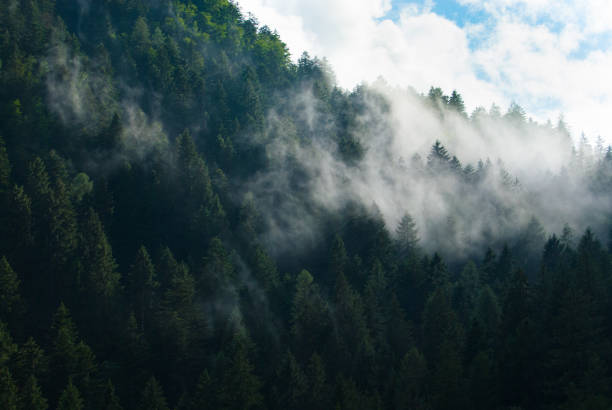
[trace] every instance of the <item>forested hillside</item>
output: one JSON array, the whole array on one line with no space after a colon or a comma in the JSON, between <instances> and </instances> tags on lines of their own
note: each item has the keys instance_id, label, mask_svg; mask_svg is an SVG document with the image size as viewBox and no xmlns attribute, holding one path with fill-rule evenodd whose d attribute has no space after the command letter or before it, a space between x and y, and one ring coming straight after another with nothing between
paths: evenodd
<instances>
[{"instance_id":1,"label":"forested hillside","mask_svg":"<svg viewBox=\"0 0 612 410\"><path fill-rule=\"evenodd\" d=\"M294 64L280 36L228 0L0 0L0 407L4 409L183 409L610 409L612 403L612 150L599 139L592 147L585 136L575 145L562 118L555 125L535 123L516 103L503 115L496 105L467 114L462 95L432 87L427 95L377 82L348 91L337 87L328 62L305 54Z\"/></svg>"}]
</instances>

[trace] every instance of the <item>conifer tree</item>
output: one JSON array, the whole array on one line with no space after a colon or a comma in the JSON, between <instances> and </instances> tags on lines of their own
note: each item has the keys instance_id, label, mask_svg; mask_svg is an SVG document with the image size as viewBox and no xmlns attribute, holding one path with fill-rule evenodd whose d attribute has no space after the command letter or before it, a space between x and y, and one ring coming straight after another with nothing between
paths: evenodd
<instances>
[{"instance_id":1,"label":"conifer tree","mask_svg":"<svg viewBox=\"0 0 612 410\"><path fill-rule=\"evenodd\" d=\"M158 286L156 279L155 269L148 252L144 246L140 246L127 277L127 284L126 286L129 297L133 299L133 303L138 320L142 329L144 330L149 319L149 315L153 307L154 300Z\"/></svg>"},{"instance_id":2,"label":"conifer tree","mask_svg":"<svg viewBox=\"0 0 612 410\"><path fill-rule=\"evenodd\" d=\"M11 239L8 243L4 244L4 248L8 250L20 263L23 264L30 259L26 254L34 242L34 238L32 212L32 201L22 187L18 186L14 186L9 195L7 213L7 221L6 226L2 229L5 233L6 237Z\"/></svg>"},{"instance_id":3,"label":"conifer tree","mask_svg":"<svg viewBox=\"0 0 612 410\"><path fill-rule=\"evenodd\" d=\"M455 90L453 90L449 99L448 102L449 107L450 107L455 110L459 113L464 116L466 116L465 107L465 105L462 96Z\"/></svg>"},{"instance_id":4,"label":"conifer tree","mask_svg":"<svg viewBox=\"0 0 612 410\"><path fill-rule=\"evenodd\" d=\"M179 266L171 250L167 247L163 247L158 257L157 263L155 265L156 270L159 282L161 287L164 288L169 284L170 280L178 274Z\"/></svg>"},{"instance_id":5,"label":"conifer tree","mask_svg":"<svg viewBox=\"0 0 612 410\"><path fill-rule=\"evenodd\" d=\"M337 359L340 364L340 368L347 368L353 370L352 367L358 367L361 361L372 355L373 349L371 338L368 329L362 300L358 292L352 289L343 273L336 278L335 290L334 309L334 322L337 329L336 334L337 342L339 351Z\"/></svg>"},{"instance_id":6,"label":"conifer tree","mask_svg":"<svg viewBox=\"0 0 612 410\"><path fill-rule=\"evenodd\" d=\"M86 220L81 230L81 259L83 266L83 286L86 291L87 298L93 298L104 307L106 312L109 312L109 303L116 294L119 287L120 275L116 270L117 265L113 257L111 247L108 241L101 222L96 212L90 208L87 213Z\"/></svg>"},{"instance_id":7,"label":"conifer tree","mask_svg":"<svg viewBox=\"0 0 612 410\"><path fill-rule=\"evenodd\" d=\"M462 341L463 331L454 311L452 309L448 290L442 287L435 290L427 301L423 314L423 342L424 352L429 363L435 365L441 362L443 353L448 353L453 349L457 351Z\"/></svg>"},{"instance_id":8,"label":"conifer tree","mask_svg":"<svg viewBox=\"0 0 612 410\"><path fill-rule=\"evenodd\" d=\"M25 384L29 377L33 376L39 379L44 378L48 372L48 359L44 351L36 342L31 336L24 344L22 344L16 352L14 360L15 372L16 381L21 385Z\"/></svg>"},{"instance_id":9,"label":"conifer tree","mask_svg":"<svg viewBox=\"0 0 612 410\"><path fill-rule=\"evenodd\" d=\"M317 353L313 353L309 360L306 368L307 386L307 391L306 395L305 408L328 408L331 390L327 378L325 367L322 358Z\"/></svg>"},{"instance_id":10,"label":"conifer tree","mask_svg":"<svg viewBox=\"0 0 612 410\"><path fill-rule=\"evenodd\" d=\"M277 268L275 262L261 246L257 245L254 250L253 255L253 259L254 273L256 277L267 291L273 291L278 285L279 281Z\"/></svg>"},{"instance_id":11,"label":"conifer tree","mask_svg":"<svg viewBox=\"0 0 612 410\"><path fill-rule=\"evenodd\" d=\"M427 365L425 358L421 352L414 346L403 357L399 365L399 368L396 374L393 398L394 408L425 408Z\"/></svg>"},{"instance_id":12,"label":"conifer tree","mask_svg":"<svg viewBox=\"0 0 612 410\"><path fill-rule=\"evenodd\" d=\"M296 282L295 293L291 310L291 333L294 343L296 355L304 360L309 357L313 353L312 349L316 346L315 342L325 340L330 336L331 329L331 325L329 317L329 308L325 301L320 294L319 289L310 273L303 269L296 278Z\"/></svg>"},{"instance_id":13,"label":"conifer tree","mask_svg":"<svg viewBox=\"0 0 612 410\"><path fill-rule=\"evenodd\" d=\"M82 410L84 407L84 402L79 391L76 386L75 387L71 380L69 380L68 385L62 393L58 403L57 410Z\"/></svg>"},{"instance_id":14,"label":"conifer tree","mask_svg":"<svg viewBox=\"0 0 612 410\"><path fill-rule=\"evenodd\" d=\"M111 380L109 379L106 385L102 404L101 408L104 410L121 410L124 408L120 404L119 398L116 395L114 386Z\"/></svg>"},{"instance_id":15,"label":"conifer tree","mask_svg":"<svg viewBox=\"0 0 612 410\"><path fill-rule=\"evenodd\" d=\"M215 408L216 406L215 386L207 370L204 370L200 376L197 383L191 404L189 408L193 410Z\"/></svg>"},{"instance_id":16,"label":"conifer tree","mask_svg":"<svg viewBox=\"0 0 612 410\"><path fill-rule=\"evenodd\" d=\"M12 167L11 165L3 138L0 135L0 195L1 195L9 190L11 186L11 171Z\"/></svg>"},{"instance_id":17,"label":"conifer tree","mask_svg":"<svg viewBox=\"0 0 612 410\"><path fill-rule=\"evenodd\" d=\"M46 399L43 395L38 383L37 379L34 375L30 375L25 384L20 394L20 398L21 404L23 409L36 410L47 410L48 407L48 403Z\"/></svg>"},{"instance_id":18,"label":"conifer tree","mask_svg":"<svg viewBox=\"0 0 612 410\"><path fill-rule=\"evenodd\" d=\"M167 410L169 409L167 405L165 396L161 386L155 377L151 376L151 377L147 382L142 392L141 397L139 408L142 410Z\"/></svg>"},{"instance_id":19,"label":"conifer tree","mask_svg":"<svg viewBox=\"0 0 612 410\"><path fill-rule=\"evenodd\" d=\"M108 127L101 133L100 138L100 146L102 149L111 150L115 149L120 146L123 129L118 113L114 113L111 121Z\"/></svg>"},{"instance_id":20,"label":"conifer tree","mask_svg":"<svg viewBox=\"0 0 612 410\"><path fill-rule=\"evenodd\" d=\"M13 340L8 330L7 326L4 322L0 322L0 367L6 367L8 363L17 350L17 346L13 342Z\"/></svg>"},{"instance_id":21,"label":"conifer tree","mask_svg":"<svg viewBox=\"0 0 612 410\"><path fill-rule=\"evenodd\" d=\"M432 146L429 154L427 158L428 166L435 171L442 171L447 169L451 158L448 152L438 139Z\"/></svg>"},{"instance_id":22,"label":"conifer tree","mask_svg":"<svg viewBox=\"0 0 612 410\"><path fill-rule=\"evenodd\" d=\"M51 329L52 339L52 345L50 351L50 372L56 376L53 379L52 386L59 391L62 380L70 379L70 386L73 382L87 395L91 386L92 378L96 370L95 357L90 347L86 345L83 341L79 339L77 330L68 310L62 302L54 316ZM70 393L71 397L74 395Z\"/></svg>"},{"instance_id":23,"label":"conifer tree","mask_svg":"<svg viewBox=\"0 0 612 410\"><path fill-rule=\"evenodd\" d=\"M307 386L307 382L306 377L300 366L289 350L285 355L277 372L277 382L275 388L277 397L276 399L278 408L291 409L298 409L302 408L304 402Z\"/></svg>"},{"instance_id":24,"label":"conifer tree","mask_svg":"<svg viewBox=\"0 0 612 410\"><path fill-rule=\"evenodd\" d=\"M3 409L10 410L18 410L18 390L13 380L10 372L7 367L2 367L0 370L0 405Z\"/></svg>"},{"instance_id":25,"label":"conifer tree","mask_svg":"<svg viewBox=\"0 0 612 410\"><path fill-rule=\"evenodd\" d=\"M396 229L397 244L398 254L400 258L405 258L417 253L418 241L419 243L418 230L415 221L408 213L405 213Z\"/></svg>"},{"instance_id":26,"label":"conifer tree","mask_svg":"<svg viewBox=\"0 0 612 410\"><path fill-rule=\"evenodd\" d=\"M243 336L235 334L234 340L229 344L227 351L227 361L221 374L220 387L218 391L219 408L231 410L246 410L255 408L262 404L263 397L260 392L261 386L261 382L258 377L254 374L254 368L248 357L246 341Z\"/></svg>"},{"instance_id":27,"label":"conifer tree","mask_svg":"<svg viewBox=\"0 0 612 410\"><path fill-rule=\"evenodd\" d=\"M341 236L335 234L332 244L330 255L330 259L329 263L330 267L329 271L332 278L336 278L340 274L346 274L346 271L348 262L348 258L345 246Z\"/></svg>"},{"instance_id":28,"label":"conifer tree","mask_svg":"<svg viewBox=\"0 0 612 410\"><path fill-rule=\"evenodd\" d=\"M19 292L20 280L9 264L5 256L0 257L0 318L7 321L21 299Z\"/></svg>"}]
</instances>

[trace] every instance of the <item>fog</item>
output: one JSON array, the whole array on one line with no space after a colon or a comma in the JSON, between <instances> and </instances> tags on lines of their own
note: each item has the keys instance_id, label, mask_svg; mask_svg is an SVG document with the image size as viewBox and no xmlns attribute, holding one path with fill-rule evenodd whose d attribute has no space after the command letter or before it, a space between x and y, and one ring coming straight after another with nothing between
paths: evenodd
<instances>
[{"instance_id":1,"label":"fog","mask_svg":"<svg viewBox=\"0 0 612 410\"><path fill-rule=\"evenodd\" d=\"M349 204L359 203L374 213L380 212L389 231L393 233L404 214L408 213L416 220L422 244L427 251L440 251L460 257L479 253L494 240L498 245L515 242L533 219L539 221L547 234L560 233L566 224L580 234L589 226L603 237L603 229L610 217L610 197L594 188L595 175L606 172L602 164L605 149L593 153L586 139L575 145L561 118L557 125L535 123L522 113L519 105L513 105L508 113L501 114L494 104L490 110L478 109L470 116L461 113L442 101L434 101L409 89L392 88L382 81L359 87L351 92L365 107L350 130L352 138L360 142L365 152L362 159L353 164L342 160L333 136L336 129L333 116L321 110L311 88L305 87L287 98L293 104L280 110L272 109L268 116L268 133L272 139L266 146L270 169L245 183L244 188L255 196L258 207L268 221L267 240L273 252L295 251L296 246L316 246L323 231L321 215L327 212L343 212ZM456 156L463 167L454 171L435 165L429 156L434 141L439 141L448 151L450 158ZM306 138L296 137L295 123L306 124L310 132Z\"/></svg>"},{"instance_id":2,"label":"fog","mask_svg":"<svg viewBox=\"0 0 612 410\"><path fill-rule=\"evenodd\" d=\"M428 251L440 251L460 257L480 252L494 238L497 245L515 240L534 217L548 234L559 233L566 224L578 233L590 226L603 239L603 228L610 218L610 197L596 187L598 179L610 180L610 169L602 164L607 150L600 145L593 149L586 137L572 136L561 119L554 124L537 124L516 104L503 114L493 101L489 109L479 108L469 114L453 108L445 95L434 99L410 89L393 87L381 80L348 91L337 88L330 69L322 67L329 77L325 80L329 97L321 98L315 82L304 81L276 98L267 110L264 134L243 133L235 142L259 145L265 149L267 163L264 169L237 182L233 197L239 203L246 195L252 197L266 224L263 236L269 250L275 254L306 251L316 246L330 229L325 215L341 213L357 204L381 216L392 235L404 214L412 215L417 224L422 246ZM112 82L104 69L104 56L93 62L71 53L64 39L57 38L46 59L48 103L64 124L92 137L110 122L113 112L118 113L122 126L122 148L112 159L91 157L92 169L108 169L124 158L144 159L149 152L168 148L167 130L189 128L206 139L206 119L198 123L166 124L141 105L141 91L120 81ZM339 145L343 137L355 142L363 152L359 159L346 160ZM452 160L438 165L430 156L431 147L437 140L443 145ZM352 112L349 125L339 123L338 101L360 107Z\"/></svg>"}]
</instances>

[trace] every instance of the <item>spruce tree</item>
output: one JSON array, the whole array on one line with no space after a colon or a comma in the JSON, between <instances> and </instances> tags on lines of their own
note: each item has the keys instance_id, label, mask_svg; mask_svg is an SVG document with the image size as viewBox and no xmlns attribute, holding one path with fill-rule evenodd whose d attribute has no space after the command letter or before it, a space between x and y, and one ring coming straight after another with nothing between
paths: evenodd
<instances>
[{"instance_id":1,"label":"spruce tree","mask_svg":"<svg viewBox=\"0 0 612 410\"><path fill-rule=\"evenodd\" d=\"M17 346L13 342L13 340L5 323L0 321L0 367L6 367L10 360L17 350Z\"/></svg>"},{"instance_id":2,"label":"spruce tree","mask_svg":"<svg viewBox=\"0 0 612 410\"><path fill-rule=\"evenodd\" d=\"M19 302L21 298L19 292L20 280L9 264L5 256L0 257L0 318L7 321Z\"/></svg>"},{"instance_id":3,"label":"spruce tree","mask_svg":"<svg viewBox=\"0 0 612 410\"><path fill-rule=\"evenodd\" d=\"M455 90L453 90L450 97L448 101L448 106L453 109L457 111L457 112L462 115L466 117L465 106L462 96Z\"/></svg>"},{"instance_id":4,"label":"spruce tree","mask_svg":"<svg viewBox=\"0 0 612 410\"><path fill-rule=\"evenodd\" d=\"M10 372L7 367L2 367L0 370L0 405L3 409L8 410L18 410L18 390L13 380Z\"/></svg>"},{"instance_id":5,"label":"spruce tree","mask_svg":"<svg viewBox=\"0 0 612 410\"><path fill-rule=\"evenodd\" d=\"M48 406L48 403L46 399L43 395L39 385L37 379L34 375L30 375L25 384L20 394L20 398L21 404L23 409L34 410L47 410Z\"/></svg>"},{"instance_id":6,"label":"spruce tree","mask_svg":"<svg viewBox=\"0 0 612 410\"><path fill-rule=\"evenodd\" d=\"M79 391L76 386L75 387L71 380L70 379L67 386L64 390L61 395L58 403L57 410L82 410L84 407L84 402Z\"/></svg>"},{"instance_id":7,"label":"spruce tree","mask_svg":"<svg viewBox=\"0 0 612 410\"><path fill-rule=\"evenodd\" d=\"M207 370L204 370L200 376L194 392L190 407L189 408L193 410L216 408L216 401L215 386Z\"/></svg>"},{"instance_id":8,"label":"spruce tree","mask_svg":"<svg viewBox=\"0 0 612 410\"><path fill-rule=\"evenodd\" d=\"M92 298L100 304L108 314L109 304L112 299L116 295L119 288L120 274L116 271L117 265L114 260L111 247L108 241L101 222L96 212L90 208L87 213L86 221L81 229L81 260L83 267L83 286L86 291L87 299Z\"/></svg>"},{"instance_id":9,"label":"spruce tree","mask_svg":"<svg viewBox=\"0 0 612 410\"><path fill-rule=\"evenodd\" d=\"M221 376L220 385L218 392L219 408L231 410L246 410L255 408L261 405L263 398L260 391L261 387L261 382L258 377L254 374L254 367L248 357L246 341L243 336L236 334L233 340L226 350L227 354L227 359Z\"/></svg>"},{"instance_id":10,"label":"spruce tree","mask_svg":"<svg viewBox=\"0 0 612 410\"><path fill-rule=\"evenodd\" d=\"M155 269L148 252L143 245L138 250L134 261L128 274L126 288L129 298L133 300L134 309L141 329L145 329L149 320L149 316L153 308L157 289L159 285L156 279Z\"/></svg>"},{"instance_id":11,"label":"spruce tree","mask_svg":"<svg viewBox=\"0 0 612 410\"><path fill-rule=\"evenodd\" d=\"M101 410L121 410L124 408L120 404L119 399L116 395L114 386L110 379L109 379L106 385L103 400L101 404Z\"/></svg>"},{"instance_id":12,"label":"spruce tree","mask_svg":"<svg viewBox=\"0 0 612 410\"><path fill-rule=\"evenodd\" d=\"M405 213L396 229L397 252L400 258L405 258L413 255L417 253L418 245L419 241L418 232L414 219L407 213Z\"/></svg>"},{"instance_id":13,"label":"spruce tree","mask_svg":"<svg viewBox=\"0 0 612 410\"><path fill-rule=\"evenodd\" d=\"M165 396L161 386L155 377L151 376L151 378L147 382L142 392L140 402L139 409L144 410L169 410L167 405Z\"/></svg>"},{"instance_id":14,"label":"spruce tree","mask_svg":"<svg viewBox=\"0 0 612 410\"><path fill-rule=\"evenodd\" d=\"M0 196L9 190L11 186L11 171L12 167L11 165L3 138L0 135Z\"/></svg>"}]
</instances>

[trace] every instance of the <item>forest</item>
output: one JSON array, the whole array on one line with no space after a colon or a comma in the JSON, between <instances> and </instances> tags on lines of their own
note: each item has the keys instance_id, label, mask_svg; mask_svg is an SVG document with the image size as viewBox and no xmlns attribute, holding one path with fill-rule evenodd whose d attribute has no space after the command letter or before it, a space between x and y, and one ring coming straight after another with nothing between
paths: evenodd
<instances>
[{"instance_id":1,"label":"forest","mask_svg":"<svg viewBox=\"0 0 612 410\"><path fill-rule=\"evenodd\" d=\"M338 87L328 61L305 53L295 63L280 36L230 0L0 0L0 407L7 410L332 409L343 410L422 409L570 409L612 409L612 150L603 139L573 136L563 118L540 125L514 102L505 113L496 105L467 112L461 93L432 86L428 93L391 86L382 79L347 90Z\"/></svg>"}]
</instances>

